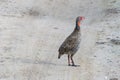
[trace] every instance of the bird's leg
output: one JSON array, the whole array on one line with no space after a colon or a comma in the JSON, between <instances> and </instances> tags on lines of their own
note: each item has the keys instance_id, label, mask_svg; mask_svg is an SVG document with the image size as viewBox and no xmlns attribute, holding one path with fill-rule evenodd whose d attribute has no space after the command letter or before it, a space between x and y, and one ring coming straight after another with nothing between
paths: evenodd
<instances>
[{"instance_id":1,"label":"bird's leg","mask_svg":"<svg viewBox=\"0 0 120 80\"><path fill-rule=\"evenodd\" d=\"M70 66L70 55L68 53L68 66Z\"/></svg>"},{"instance_id":2,"label":"bird's leg","mask_svg":"<svg viewBox=\"0 0 120 80\"><path fill-rule=\"evenodd\" d=\"M72 66L75 66L73 59L73 53L71 56Z\"/></svg>"}]
</instances>

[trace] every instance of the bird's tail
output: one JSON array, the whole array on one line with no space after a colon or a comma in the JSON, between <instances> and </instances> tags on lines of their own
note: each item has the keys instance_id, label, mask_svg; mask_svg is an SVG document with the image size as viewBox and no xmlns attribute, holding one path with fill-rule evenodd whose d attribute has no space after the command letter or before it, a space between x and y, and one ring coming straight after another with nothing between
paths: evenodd
<instances>
[{"instance_id":1,"label":"bird's tail","mask_svg":"<svg viewBox=\"0 0 120 80\"><path fill-rule=\"evenodd\" d=\"M58 57L59 60L61 56L59 52Z\"/></svg>"}]
</instances>

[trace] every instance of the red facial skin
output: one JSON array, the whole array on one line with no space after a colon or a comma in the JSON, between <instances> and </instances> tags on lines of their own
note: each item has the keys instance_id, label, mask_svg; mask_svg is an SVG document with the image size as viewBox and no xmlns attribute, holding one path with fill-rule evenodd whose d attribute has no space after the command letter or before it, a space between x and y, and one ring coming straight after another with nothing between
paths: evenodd
<instances>
[{"instance_id":1,"label":"red facial skin","mask_svg":"<svg viewBox=\"0 0 120 80\"><path fill-rule=\"evenodd\" d=\"M80 26L81 22L79 20L77 23L80 28Z\"/></svg>"},{"instance_id":2,"label":"red facial skin","mask_svg":"<svg viewBox=\"0 0 120 80\"><path fill-rule=\"evenodd\" d=\"M85 17L81 16L80 15L79 20L77 23L80 28L81 22L81 21L85 19Z\"/></svg>"}]
</instances>

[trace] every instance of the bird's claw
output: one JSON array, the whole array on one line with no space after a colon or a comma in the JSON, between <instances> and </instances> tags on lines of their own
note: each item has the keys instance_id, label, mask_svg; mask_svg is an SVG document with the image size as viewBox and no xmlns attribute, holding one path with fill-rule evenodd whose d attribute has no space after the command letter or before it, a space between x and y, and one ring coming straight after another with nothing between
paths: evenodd
<instances>
[{"instance_id":1,"label":"bird's claw","mask_svg":"<svg viewBox=\"0 0 120 80\"><path fill-rule=\"evenodd\" d=\"M70 65L75 67L78 66L74 64Z\"/></svg>"},{"instance_id":2,"label":"bird's claw","mask_svg":"<svg viewBox=\"0 0 120 80\"><path fill-rule=\"evenodd\" d=\"M71 66L75 67L79 67L81 65L76 65L74 64Z\"/></svg>"},{"instance_id":3,"label":"bird's claw","mask_svg":"<svg viewBox=\"0 0 120 80\"><path fill-rule=\"evenodd\" d=\"M78 65L71 64L73 65L69 64L68 65L68 66L72 66L76 67Z\"/></svg>"},{"instance_id":4,"label":"bird's claw","mask_svg":"<svg viewBox=\"0 0 120 80\"><path fill-rule=\"evenodd\" d=\"M69 63L68 66L71 66Z\"/></svg>"}]
</instances>

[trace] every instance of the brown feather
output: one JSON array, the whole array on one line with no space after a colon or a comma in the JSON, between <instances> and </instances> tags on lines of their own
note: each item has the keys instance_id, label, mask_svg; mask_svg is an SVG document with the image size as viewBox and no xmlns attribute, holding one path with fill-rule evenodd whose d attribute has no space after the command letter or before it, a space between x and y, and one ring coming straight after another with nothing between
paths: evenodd
<instances>
[{"instance_id":1,"label":"brown feather","mask_svg":"<svg viewBox=\"0 0 120 80\"><path fill-rule=\"evenodd\" d=\"M81 37L80 30L76 30L76 29L71 33L72 34L68 36L62 44L59 49L59 53L62 54L66 54L70 53L71 54L75 54L77 52L81 38L79 37Z\"/></svg>"}]
</instances>

